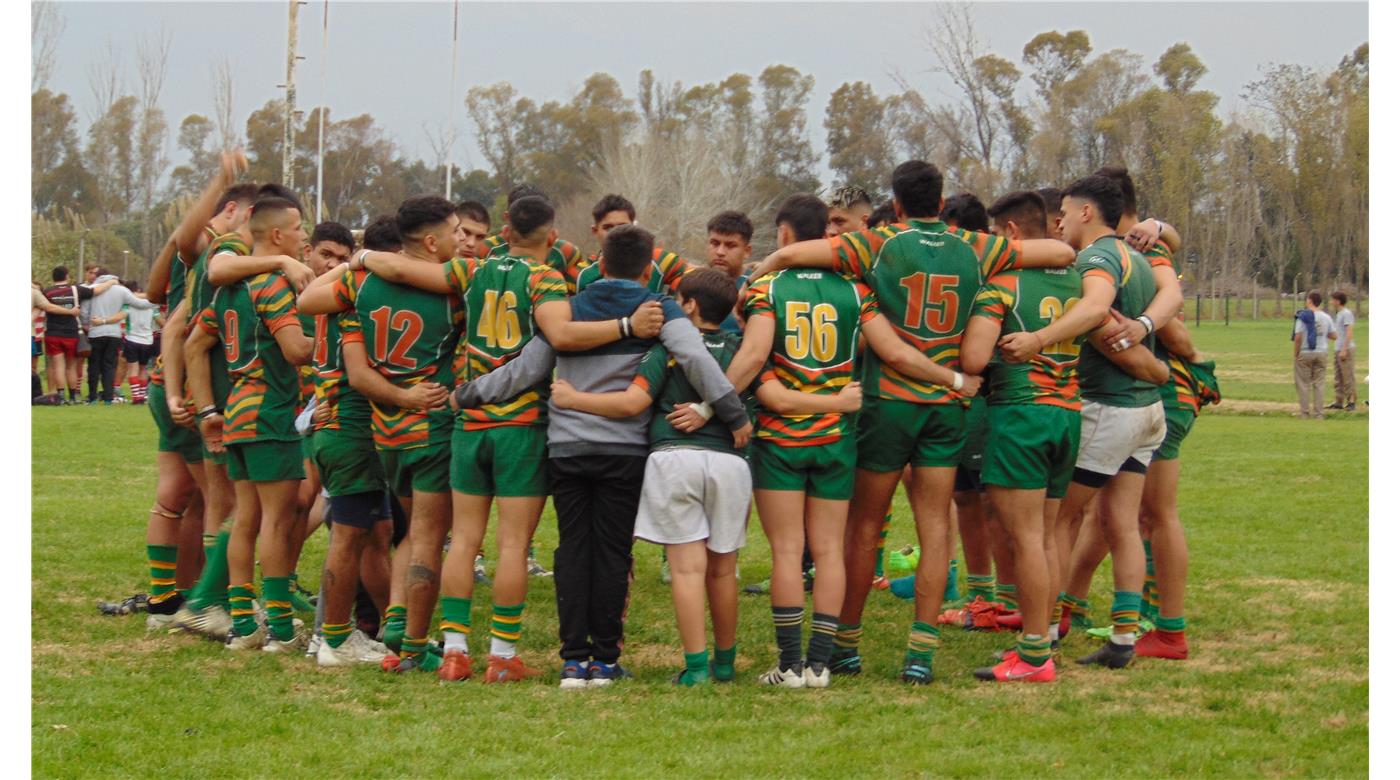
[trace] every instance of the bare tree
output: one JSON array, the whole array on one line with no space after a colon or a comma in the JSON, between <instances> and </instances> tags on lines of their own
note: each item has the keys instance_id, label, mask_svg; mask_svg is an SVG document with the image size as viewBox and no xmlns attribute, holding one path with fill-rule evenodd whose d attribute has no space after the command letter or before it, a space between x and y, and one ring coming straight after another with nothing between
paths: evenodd
<instances>
[{"instance_id":1,"label":"bare tree","mask_svg":"<svg viewBox=\"0 0 1400 780\"><path fill-rule=\"evenodd\" d=\"M31 8L31 52L32 58L31 91L36 92L46 87L51 77L55 63L58 42L66 26L66 19L57 2L46 0L32 3Z\"/></svg>"},{"instance_id":2,"label":"bare tree","mask_svg":"<svg viewBox=\"0 0 1400 780\"><path fill-rule=\"evenodd\" d=\"M97 60L87 65L88 83L94 99L94 103L90 110L89 122L95 122L107 114L124 90L121 77L120 54L113 40L109 35Z\"/></svg>"},{"instance_id":3,"label":"bare tree","mask_svg":"<svg viewBox=\"0 0 1400 780\"><path fill-rule=\"evenodd\" d=\"M157 189L169 163L166 148L168 125L159 102L167 72L171 40L170 34L163 29L150 38L143 37L138 46L137 55L138 72L140 83L140 117L137 129L136 150L141 228L140 251L148 258L154 251L153 225L149 213L154 205Z\"/></svg>"},{"instance_id":4,"label":"bare tree","mask_svg":"<svg viewBox=\"0 0 1400 780\"><path fill-rule=\"evenodd\" d=\"M214 104L214 118L219 135L220 150L228 150L240 146L240 134L234 113L234 82L232 65L226 57L222 57L211 64L210 69L211 88Z\"/></svg>"}]
</instances>

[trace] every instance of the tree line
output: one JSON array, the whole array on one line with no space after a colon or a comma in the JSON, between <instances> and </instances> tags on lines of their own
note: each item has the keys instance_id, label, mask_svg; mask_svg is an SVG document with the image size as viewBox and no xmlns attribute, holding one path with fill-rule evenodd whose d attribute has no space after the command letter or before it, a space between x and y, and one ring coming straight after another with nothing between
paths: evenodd
<instances>
[{"instance_id":1,"label":"tree line","mask_svg":"<svg viewBox=\"0 0 1400 780\"><path fill-rule=\"evenodd\" d=\"M453 198L481 200L499 214L508 188L525 180L549 192L560 208L562 235L583 240L591 204L604 192L623 192L638 206L640 220L684 255L703 257L703 223L720 209L737 208L753 215L760 252L773 238L766 214L784 195L855 183L879 199L888 197L888 172L902 159L925 158L945 169L947 194L969 190L988 202L1010 189L1061 186L1104 165L1125 164L1137 182L1141 212L1172 222L1184 236L1185 281L1244 292L1255 282L1268 289L1341 285L1364 290L1368 276L1369 52L1365 42L1328 72L1290 64L1270 65L1245 89L1246 108L1222 118L1218 96L1198 86L1207 68L1186 42L1172 45L1149 65L1141 54L1123 49L1098 51L1085 30L1041 32L1025 44L1018 63L1000 57L980 45L969 9L952 5L923 31L930 63L956 87L953 99L931 100L897 72L886 95L864 81L843 82L826 99L824 157L835 181L824 182L808 116L816 79L785 63L703 84L668 82L642 69L630 98L615 75L595 72L565 101L535 101L506 82L468 87L462 106L485 167L454 172ZM71 97L47 89L43 19L34 28L35 78L32 96L32 200L36 275L60 261L72 264L81 232L90 258L152 257L183 206L216 169L220 149L242 144L256 180L280 180L283 154L282 100L270 100L239 124L232 115L234 77L228 62L216 62L210 73L211 114L188 115L172 128L160 105L170 41L157 35L138 43L135 90L118 82L119 53L109 47L88 70L96 108L81 138ZM297 115L292 152L294 187L313 202L320 114L325 113L323 216L358 227L413 193L442 192L448 136L430 136L434 159L413 159L370 114L340 118L324 106ZM172 132L178 165L166 152Z\"/></svg>"}]
</instances>

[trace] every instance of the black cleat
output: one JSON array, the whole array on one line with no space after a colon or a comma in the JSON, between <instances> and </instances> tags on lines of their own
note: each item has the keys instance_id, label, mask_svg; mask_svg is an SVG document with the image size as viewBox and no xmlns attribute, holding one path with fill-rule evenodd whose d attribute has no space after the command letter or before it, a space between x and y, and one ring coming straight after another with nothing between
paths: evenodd
<instances>
[{"instance_id":1,"label":"black cleat","mask_svg":"<svg viewBox=\"0 0 1400 780\"><path fill-rule=\"evenodd\" d=\"M1121 669L1131 665L1135 655L1133 645L1117 645L1110 640L1093 653L1076 660L1076 663L1083 666L1098 665L1111 669Z\"/></svg>"},{"instance_id":2,"label":"black cleat","mask_svg":"<svg viewBox=\"0 0 1400 780\"><path fill-rule=\"evenodd\" d=\"M101 614L108 616L120 616L140 612L148 611L148 596L145 592L135 594L118 602L98 602L97 608Z\"/></svg>"}]
</instances>

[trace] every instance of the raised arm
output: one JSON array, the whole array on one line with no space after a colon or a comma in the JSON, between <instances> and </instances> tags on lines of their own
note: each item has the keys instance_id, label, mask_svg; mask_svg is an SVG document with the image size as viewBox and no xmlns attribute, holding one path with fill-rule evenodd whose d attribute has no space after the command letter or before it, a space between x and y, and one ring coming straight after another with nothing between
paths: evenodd
<instances>
[{"instance_id":1,"label":"raised arm","mask_svg":"<svg viewBox=\"0 0 1400 780\"><path fill-rule=\"evenodd\" d=\"M203 250L199 245L203 229L220 205L219 197L236 179L240 172L247 170L247 160L241 151L227 151L222 154L220 169L198 198L186 211L172 238L176 249L183 257L196 257Z\"/></svg>"},{"instance_id":2,"label":"raised arm","mask_svg":"<svg viewBox=\"0 0 1400 780\"><path fill-rule=\"evenodd\" d=\"M173 260L176 254L176 246L173 235L162 247L153 264L147 279L146 287L148 300L156 304L166 304L166 294L171 276Z\"/></svg>"}]
</instances>

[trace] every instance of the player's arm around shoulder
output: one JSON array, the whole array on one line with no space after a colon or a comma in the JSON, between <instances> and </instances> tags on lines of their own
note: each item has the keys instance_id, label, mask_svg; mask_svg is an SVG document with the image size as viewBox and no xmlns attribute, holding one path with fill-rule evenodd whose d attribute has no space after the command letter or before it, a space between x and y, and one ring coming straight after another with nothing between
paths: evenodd
<instances>
[{"instance_id":1,"label":"player's arm around shoulder","mask_svg":"<svg viewBox=\"0 0 1400 780\"><path fill-rule=\"evenodd\" d=\"M551 386L551 400L557 408L576 410L613 419L634 417L646 411L654 402L664 383L669 354L662 345L657 344L644 356L636 375L625 390L603 393L581 392L564 379L556 379Z\"/></svg>"}]
</instances>

